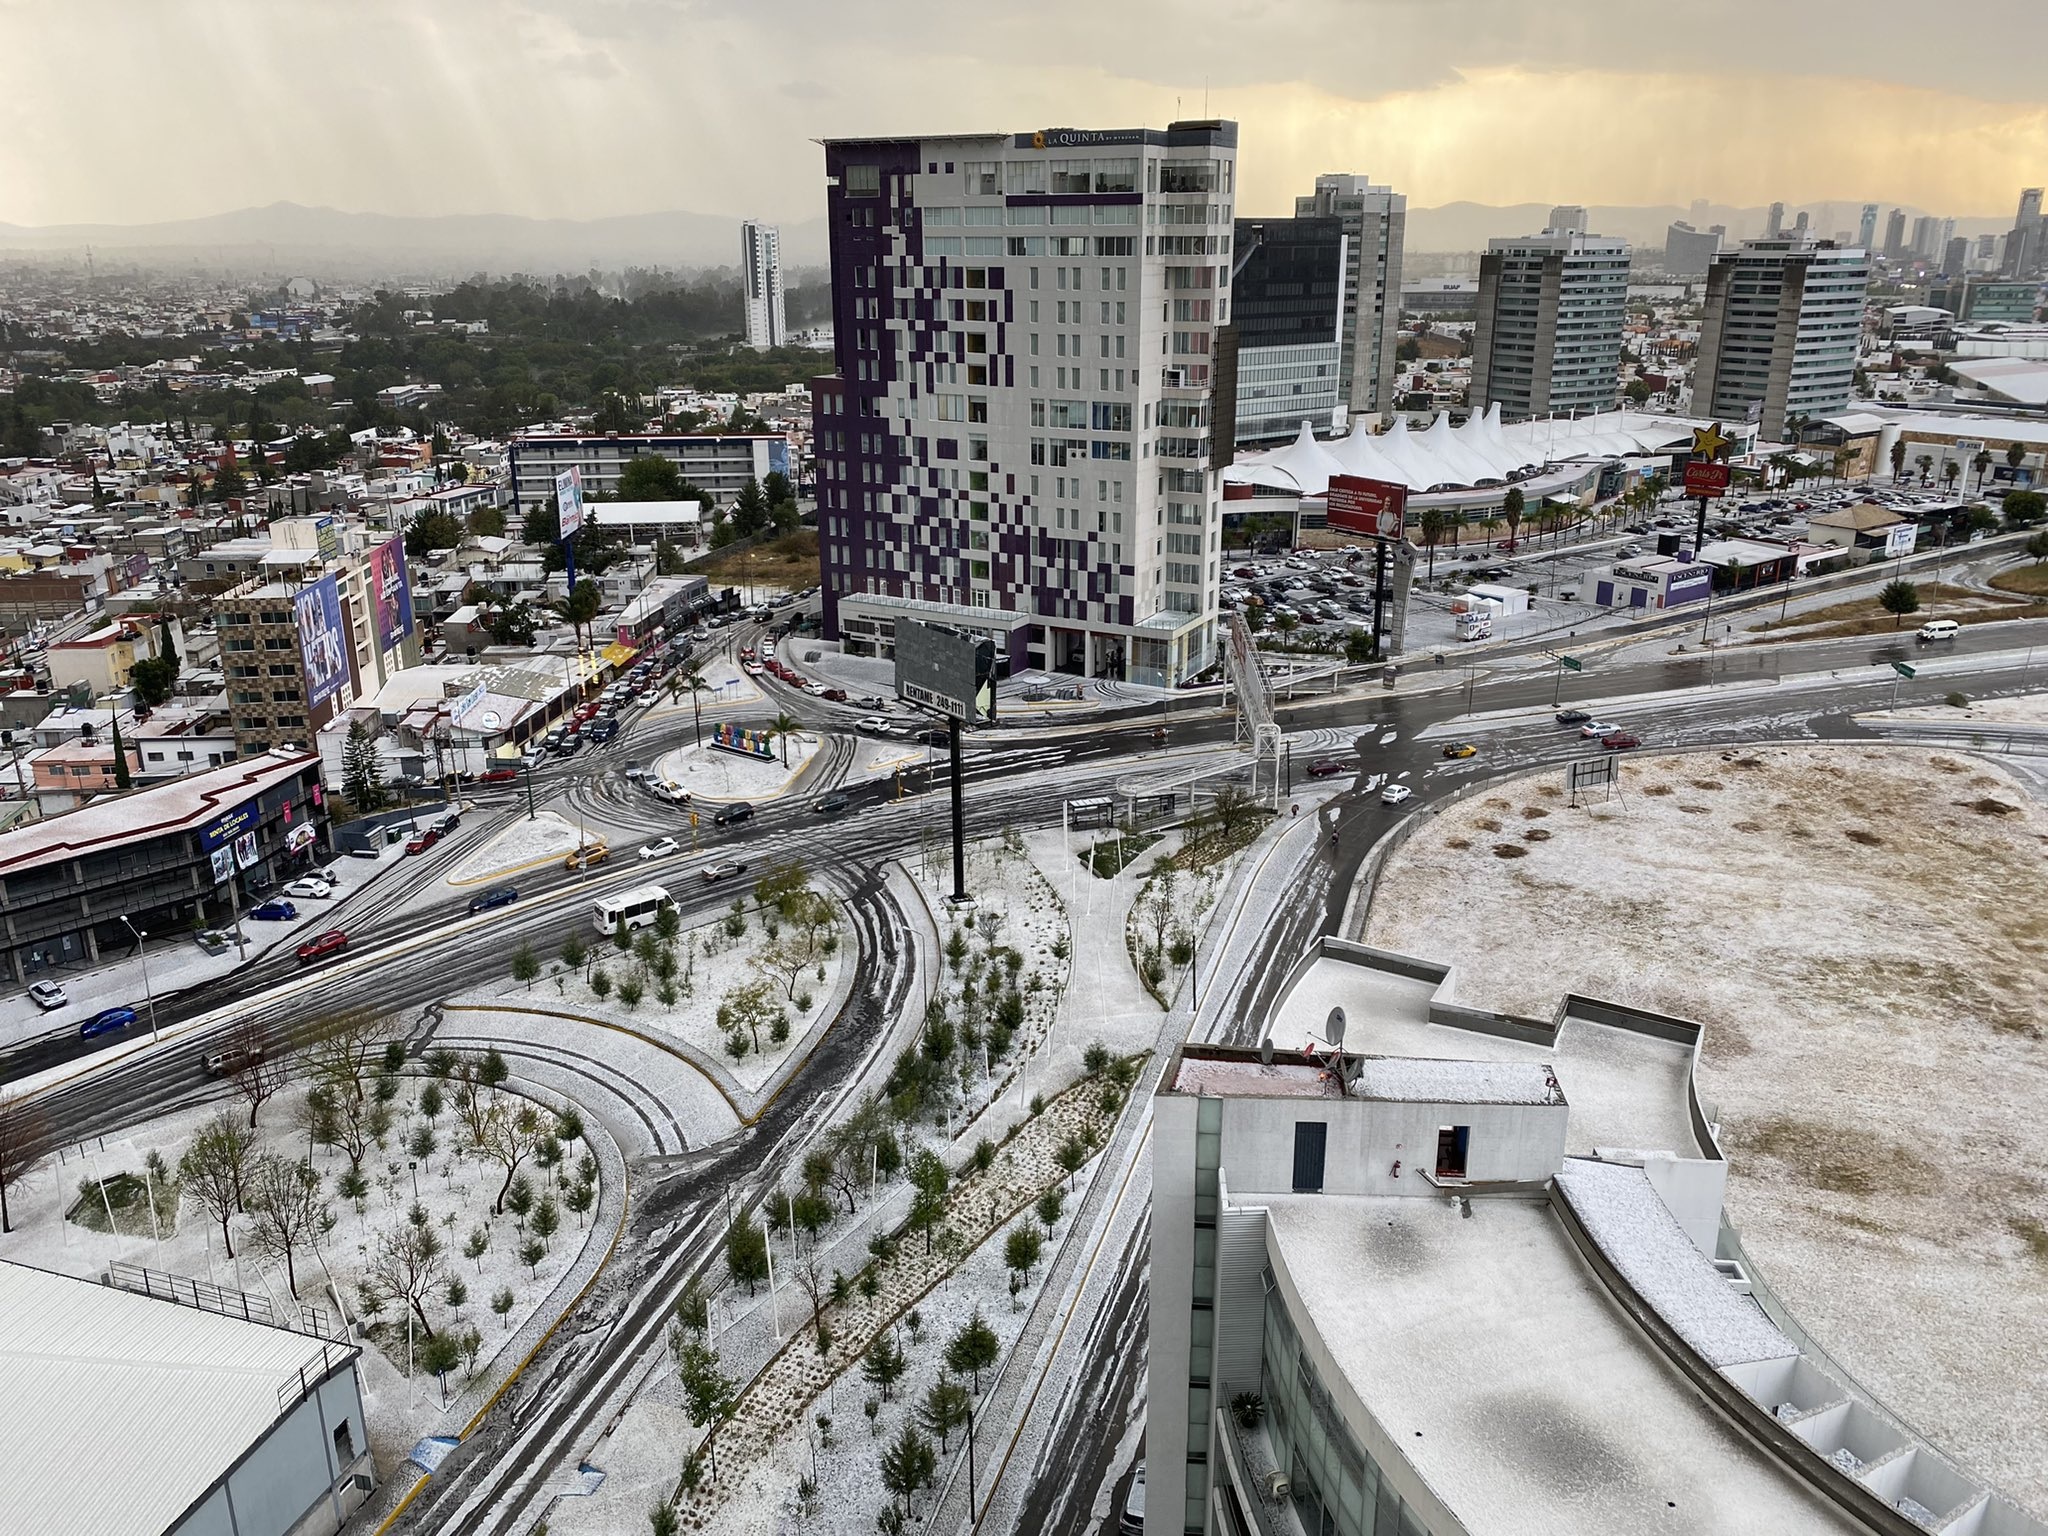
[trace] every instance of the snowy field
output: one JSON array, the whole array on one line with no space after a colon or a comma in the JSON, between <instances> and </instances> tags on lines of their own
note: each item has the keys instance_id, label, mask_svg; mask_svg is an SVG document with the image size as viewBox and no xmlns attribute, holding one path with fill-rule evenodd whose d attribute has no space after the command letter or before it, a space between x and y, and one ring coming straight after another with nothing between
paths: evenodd
<instances>
[{"instance_id":1,"label":"snowy field","mask_svg":"<svg viewBox=\"0 0 2048 1536\"><path fill-rule=\"evenodd\" d=\"M459 862L445 877L450 886L468 886L562 859L577 847L583 835L575 824L549 810L513 822Z\"/></svg>"},{"instance_id":2,"label":"snowy field","mask_svg":"<svg viewBox=\"0 0 2048 1536\"><path fill-rule=\"evenodd\" d=\"M397 1077L386 1132L364 1150L360 1193L350 1196L348 1156L327 1144L312 1147L318 1206L334 1219L330 1232L300 1244L293 1256L296 1300L282 1259L262 1252L247 1214L228 1218L234 1254L190 1178L179 1180L179 1162L203 1126L223 1111L246 1129L248 1104L237 1095L149 1123L84 1155L72 1147L8 1188L15 1231L0 1237L0 1258L97 1280L114 1261L269 1298L278 1307L319 1305L334 1324L337 1288L352 1319L367 1317L362 1283L376 1268L380 1245L422 1214L441 1251L428 1265L437 1276L419 1298L427 1323L438 1332L475 1335L475 1351L447 1375L447 1409L438 1382L420 1369L408 1380L407 1305L384 1295L378 1304L362 1367L379 1478L406 1480L398 1466L419 1437L458 1433L484 1391L531 1346L524 1327L583 1248L592 1216L571 1211L569 1193L581 1175L601 1166L584 1142L565 1143L551 1170L528 1158L519 1169L536 1196L526 1215L491 1212L505 1175L501 1165L462 1148L452 1083L440 1086L444 1102L432 1118L422 1112L420 1094L427 1076ZM262 1106L253 1157L273 1153L296 1162L309 1152L303 1116L307 1085L291 1082ZM147 1198L108 1214L81 1191L82 1181L142 1175L151 1153L161 1156L170 1182L157 1184L158 1221L152 1226ZM553 1230L531 1267L520 1256L541 1199L551 1201ZM415 1315L412 1348L426 1338ZM485 1246L473 1259L468 1252L478 1232ZM507 1094L508 1108L526 1102Z\"/></svg>"},{"instance_id":3,"label":"snowy field","mask_svg":"<svg viewBox=\"0 0 2048 1536\"><path fill-rule=\"evenodd\" d=\"M785 792L818 748L823 738L814 733L794 732L787 738L776 737L773 742L776 755L771 759L759 759L709 746L710 726L706 726L706 744L699 747L681 747L660 757L650 771L655 777L689 791L694 798L711 801L768 799Z\"/></svg>"},{"instance_id":4,"label":"snowy field","mask_svg":"<svg viewBox=\"0 0 2048 1536\"><path fill-rule=\"evenodd\" d=\"M1959 726L1966 722L1999 725L2048 725L2048 691L2016 697L1973 701L1961 709L1946 704L1912 707L1881 713L1875 718L1900 721L1929 722Z\"/></svg>"},{"instance_id":5,"label":"snowy field","mask_svg":"<svg viewBox=\"0 0 2048 1536\"><path fill-rule=\"evenodd\" d=\"M1560 774L1534 774L1451 807L1393 857L1368 913L1365 942L1453 963L1454 994L1471 1004L1548 1017L1567 988L1700 1020L1706 1027L1700 1093L1718 1112L1732 1166L1727 1209L1764 1277L1801 1323L1870 1390L1955 1459L2040 1515L2048 1515L2048 1425L2040 1394L2048 1337L2048 1038L2042 1015L2048 956L2048 812L2005 770L1968 755L1845 745L1629 758L1621 797L1569 811Z\"/></svg>"},{"instance_id":6,"label":"snowy field","mask_svg":"<svg viewBox=\"0 0 2048 1536\"><path fill-rule=\"evenodd\" d=\"M567 968L558 954L538 955L544 972L530 985L509 979L466 1000L472 1003L551 1009L607 1020L653 1036L671 1039L750 1094L758 1092L809 1039L812 1031L837 1009L854 944L851 928L828 892L836 917L802 953L811 957L791 979L799 956L793 931L778 923L775 937L754 901L751 883L733 882L730 894L747 902L737 936L728 930L733 914L683 930L669 948L672 961L663 961L658 937L651 926L635 933L636 951L628 955L594 933L577 933L588 954L581 968ZM719 1027L719 1009L748 987L765 988L753 1028L742 1024L750 1015L743 1004L729 1028ZM629 1004L620 983L637 982L641 995ZM747 1049L735 1057L727 1041L743 1037ZM673 999L664 996L662 966L673 963L666 982ZM787 1033L777 1040L773 1020L781 1017ZM648 879L661 881L660 861L653 862ZM787 965L767 964L785 954ZM602 996L593 984L604 976ZM758 867L748 877L768 872Z\"/></svg>"}]
</instances>

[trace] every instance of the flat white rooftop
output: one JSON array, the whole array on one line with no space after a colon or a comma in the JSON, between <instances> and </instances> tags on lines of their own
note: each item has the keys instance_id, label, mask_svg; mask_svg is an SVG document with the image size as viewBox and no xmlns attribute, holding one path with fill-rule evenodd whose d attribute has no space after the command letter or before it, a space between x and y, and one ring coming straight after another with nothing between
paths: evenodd
<instances>
[{"instance_id":1,"label":"flat white rooftop","mask_svg":"<svg viewBox=\"0 0 2048 1536\"><path fill-rule=\"evenodd\" d=\"M1294 1316L1323 1319L1322 1339L1354 1395L1471 1536L1582 1536L1593 1532L1702 1536L1845 1532L1860 1530L1723 1421L1620 1312L1582 1261L1547 1203L1515 1199L1478 1200L1469 1219L1444 1202L1393 1197L1265 1196L1274 1250L1302 1304Z\"/></svg>"}]
</instances>

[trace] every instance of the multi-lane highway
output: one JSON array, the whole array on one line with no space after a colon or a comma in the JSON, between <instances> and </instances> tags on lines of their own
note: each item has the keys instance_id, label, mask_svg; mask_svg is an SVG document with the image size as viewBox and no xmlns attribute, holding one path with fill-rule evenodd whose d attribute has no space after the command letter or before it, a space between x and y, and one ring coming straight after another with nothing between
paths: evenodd
<instances>
[{"instance_id":1,"label":"multi-lane highway","mask_svg":"<svg viewBox=\"0 0 2048 1536\"><path fill-rule=\"evenodd\" d=\"M632 724L615 744L540 772L535 799L610 835L618 854L610 866L575 876L555 867L520 875L517 904L471 918L445 872L482 840L526 813L525 788L478 803L451 844L400 865L347 901L333 920L351 931L350 951L322 969L301 971L286 953L160 1003L166 1041L96 1062L73 1036L46 1037L0 1060L0 1079L64 1075L40 1097L66 1138L102 1134L219 1091L200 1074L199 1059L235 1021L254 1019L285 1035L302 1035L339 1010L394 1012L423 1043L438 1024L433 1004L501 977L518 943L547 954L589 921L596 895L657 878L679 896L686 920L711 916L733 893L696 876L710 858L737 854L757 867L800 857L842 893L861 939L847 1012L788 1088L741 1134L636 1182L630 1233L580 1311L405 1512L405 1529L524 1530L543 1483L562 1457L588 1444L650 1346L658 1348L667 1311L685 1276L713 1258L724 1192L758 1190L879 1054L913 989L907 923L880 875L944 826L944 765L933 768L930 791L896 800L894 777L855 788L853 812L827 824L810 808L817 795L846 781L857 753L822 752L793 795L761 806L755 821L728 829L698 828L697 847L645 865L629 857L640 838L689 831L685 814L630 785L622 770L688 738L688 715ZM2031 663L2017 654L2048 625L2010 624L1970 629L1916 680L1897 679L1885 662L1922 661L1908 635L1592 667L1564 683L1564 704L1627 701L1603 708L1654 747L1857 734L1856 711L1937 700L1959 688L1977 697L2016 688ZM1420 805L1479 776L1561 763L1590 749L1548 718L1556 681L1548 672L1424 664L1396 687L1283 700L1279 718L1304 748L1287 770L1298 775L1314 751L1350 744L1358 773L1410 784ZM1063 801L1135 779L1159 782L1242 767L1230 717L1210 704L1176 701L1162 744L1158 706L1099 713L1069 725L1008 725L974 735L963 768L969 834L1060 824ZM1315 933L1335 931L1369 848L1402 814L1350 782L1325 808L1321 853L1271 911L1254 914L1261 946L1239 992L1218 1010L1246 1037L1270 1008L1275 980ZM1105 1385L1094 1407L1064 1435L1021 1504L1040 1529L1077 1532L1091 1525L1091 1491L1101 1483L1141 1382L1143 1289L1137 1280L1114 1287L1107 1316L1085 1332L1105 1353L1086 1373ZM853 713L778 687L757 707L760 719L787 708L819 726L847 726ZM1452 729L1479 749L1470 759L1446 760L1440 750ZM1141 1222L1118 1272L1143 1275Z\"/></svg>"}]
</instances>

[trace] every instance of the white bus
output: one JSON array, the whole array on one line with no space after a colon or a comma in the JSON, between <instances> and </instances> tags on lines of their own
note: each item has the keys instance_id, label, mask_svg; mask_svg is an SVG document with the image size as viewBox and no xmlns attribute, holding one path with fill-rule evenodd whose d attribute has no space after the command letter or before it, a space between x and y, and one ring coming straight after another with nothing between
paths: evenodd
<instances>
[{"instance_id":1,"label":"white bus","mask_svg":"<svg viewBox=\"0 0 2048 1536\"><path fill-rule=\"evenodd\" d=\"M600 898L594 903L594 920L598 931L607 936L615 935L622 923L627 930L653 924L662 909L674 909L674 901L662 886L650 884L632 888L614 895Z\"/></svg>"}]
</instances>

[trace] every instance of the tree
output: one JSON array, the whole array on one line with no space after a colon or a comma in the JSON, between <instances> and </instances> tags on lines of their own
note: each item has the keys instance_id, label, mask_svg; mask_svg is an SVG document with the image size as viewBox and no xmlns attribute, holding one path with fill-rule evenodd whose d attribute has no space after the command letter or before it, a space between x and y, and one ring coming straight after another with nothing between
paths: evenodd
<instances>
[{"instance_id":1,"label":"tree","mask_svg":"<svg viewBox=\"0 0 2048 1536\"><path fill-rule=\"evenodd\" d=\"M945 1452L950 1433L965 1424L971 1411L971 1399L966 1389L951 1377L943 1374L928 1390L917 1415L918 1421L927 1432L939 1438L941 1454Z\"/></svg>"},{"instance_id":2,"label":"tree","mask_svg":"<svg viewBox=\"0 0 2048 1536\"><path fill-rule=\"evenodd\" d=\"M1889 457L1894 481L1899 480L1902 476L1908 453L1907 446L1902 438L1894 441L1889 451Z\"/></svg>"},{"instance_id":3,"label":"tree","mask_svg":"<svg viewBox=\"0 0 2048 1536\"><path fill-rule=\"evenodd\" d=\"M762 479L761 490L770 505L795 499L793 490L787 476L780 471L771 471Z\"/></svg>"},{"instance_id":4,"label":"tree","mask_svg":"<svg viewBox=\"0 0 2048 1536\"><path fill-rule=\"evenodd\" d=\"M1505 493L1502 504L1502 516L1508 528L1508 539L1511 546L1518 544L1518 530L1524 516L1525 496L1520 486L1512 486Z\"/></svg>"},{"instance_id":5,"label":"tree","mask_svg":"<svg viewBox=\"0 0 2048 1536\"><path fill-rule=\"evenodd\" d=\"M935 1476L937 1464L935 1452L912 1425L906 1424L897 1438L881 1455L882 1482L894 1499L905 1505Z\"/></svg>"},{"instance_id":6,"label":"tree","mask_svg":"<svg viewBox=\"0 0 2048 1536\"><path fill-rule=\"evenodd\" d=\"M1952 492L1956 481L1961 473L1962 467L1957 461L1950 459L1943 463L1941 473L1948 489Z\"/></svg>"},{"instance_id":7,"label":"tree","mask_svg":"<svg viewBox=\"0 0 2048 1536\"><path fill-rule=\"evenodd\" d=\"M460 545L464 532L464 526L461 519L447 512L431 511L419 515L407 526L404 537L405 554L417 558L424 557L434 550L453 549Z\"/></svg>"},{"instance_id":8,"label":"tree","mask_svg":"<svg viewBox=\"0 0 2048 1536\"><path fill-rule=\"evenodd\" d=\"M447 1394L446 1375L460 1364L463 1353L463 1342L455 1333L429 1335L419 1346L417 1356L419 1367L437 1378L441 1390L442 1406L446 1406Z\"/></svg>"},{"instance_id":9,"label":"tree","mask_svg":"<svg viewBox=\"0 0 2048 1536\"><path fill-rule=\"evenodd\" d=\"M1895 628L1901 624L1904 616L1919 611L1920 601L1917 585L1900 577L1886 583L1879 593L1878 601L1883 610L1895 616Z\"/></svg>"},{"instance_id":10,"label":"tree","mask_svg":"<svg viewBox=\"0 0 2048 1536\"><path fill-rule=\"evenodd\" d=\"M651 1536L676 1536L680 1529L680 1518L674 1507L665 1501L650 1507L649 1514Z\"/></svg>"},{"instance_id":11,"label":"tree","mask_svg":"<svg viewBox=\"0 0 2048 1536\"><path fill-rule=\"evenodd\" d=\"M343 790L349 802L358 813L371 813L383 808L388 798L383 785L383 769L372 738L360 720L351 720L343 753Z\"/></svg>"},{"instance_id":12,"label":"tree","mask_svg":"<svg viewBox=\"0 0 2048 1536\"><path fill-rule=\"evenodd\" d=\"M727 1232L726 1252L728 1272L734 1281L746 1284L751 1298L759 1284L766 1280L769 1270L767 1242L763 1231L746 1212L740 1212Z\"/></svg>"},{"instance_id":13,"label":"tree","mask_svg":"<svg viewBox=\"0 0 2048 1536\"><path fill-rule=\"evenodd\" d=\"M926 1254L931 1251L932 1231L944 1214L944 1201L949 1182L949 1174L942 1160L928 1148L921 1148L910 1161L909 1176L914 1192L909 1218L911 1227L924 1233Z\"/></svg>"},{"instance_id":14,"label":"tree","mask_svg":"<svg viewBox=\"0 0 2048 1536\"><path fill-rule=\"evenodd\" d=\"M735 1383L720 1371L720 1357L701 1334L685 1329L679 1339L671 1339L676 1356L678 1378L692 1425L706 1431L704 1445L710 1457L712 1472L716 1476L715 1436L718 1427L733 1409Z\"/></svg>"},{"instance_id":15,"label":"tree","mask_svg":"<svg viewBox=\"0 0 2048 1536\"><path fill-rule=\"evenodd\" d=\"M505 538L507 525L503 509L495 506L481 506L472 510L468 517L468 531L471 536L482 538Z\"/></svg>"},{"instance_id":16,"label":"tree","mask_svg":"<svg viewBox=\"0 0 2048 1536\"><path fill-rule=\"evenodd\" d=\"M1006 1267L1021 1277L1027 1275L1037 1262L1042 1250L1042 1233L1036 1224L1027 1221L1011 1231L1006 1240L1004 1253Z\"/></svg>"},{"instance_id":17,"label":"tree","mask_svg":"<svg viewBox=\"0 0 2048 1536\"><path fill-rule=\"evenodd\" d=\"M1646 405L1652 392L1647 382L1640 378L1634 378L1625 385L1622 392L1625 399L1630 403L1639 407Z\"/></svg>"},{"instance_id":18,"label":"tree","mask_svg":"<svg viewBox=\"0 0 2048 1536\"><path fill-rule=\"evenodd\" d=\"M2009 444L2003 455L2008 468L2016 472L2024 462L2027 450L2023 443L2016 441Z\"/></svg>"},{"instance_id":19,"label":"tree","mask_svg":"<svg viewBox=\"0 0 2048 1536\"><path fill-rule=\"evenodd\" d=\"M2048 562L2048 529L2041 529L2030 535L2024 547L2026 554L2038 563Z\"/></svg>"},{"instance_id":20,"label":"tree","mask_svg":"<svg viewBox=\"0 0 2048 1536\"><path fill-rule=\"evenodd\" d=\"M1987 448L1980 448L1971 461L1972 468L1977 477L1977 490L1981 494L1984 479L1993 465L1993 457Z\"/></svg>"},{"instance_id":21,"label":"tree","mask_svg":"<svg viewBox=\"0 0 2048 1536\"><path fill-rule=\"evenodd\" d=\"M587 627L603 608L602 592L595 582L586 577L578 580L567 596L557 607L562 617L571 624L577 636L580 649L588 649Z\"/></svg>"},{"instance_id":22,"label":"tree","mask_svg":"<svg viewBox=\"0 0 2048 1536\"><path fill-rule=\"evenodd\" d=\"M683 673L679 686L690 693L693 710L693 747L701 746L701 698L704 693L714 691L699 669L693 667ZM671 696L673 700L676 685L671 685Z\"/></svg>"},{"instance_id":23,"label":"tree","mask_svg":"<svg viewBox=\"0 0 2048 1536\"><path fill-rule=\"evenodd\" d=\"M289 1044L286 1039L274 1037L261 1023L253 1019L244 1019L228 1033L228 1059L236 1062L230 1077L236 1089L249 1104L249 1128L255 1129L262 1105L281 1090L289 1079Z\"/></svg>"},{"instance_id":24,"label":"tree","mask_svg":"<svg viewBox=\"0 0 2048 1536\"><path fill-rule=\"evenodd\" d=\"M183 1185L221 1229L227 1257L234 1257L230 1218L243 1207L243 1190L256 1137L235 1122L235 1118L223 1112L203 1125L179 1160L179 1175Z\"/></svg>"},{"instance_id":25,"label":"tree","mask_svg":"<svg viewBox=\"0 0 2048 1536\"><path fill-rule=\"evenodd\" d=\"M410 1309L428 1338L435 1334L421 1304L442 1280L444 1257L440 1241L431 1226L416 1226L409 1222L377 1237L362 1288L383 1302L399 1304ZM508 1290L493 1298L493 1310L503 1315L511 1310L510 1294ZM507 1305L498 1307L501 1298Z\"/></svg>"},{"instance_id":26,"label":"tree","mask_svg":"<svg viewBox=\"0 0 2048 1536\"><path fill-rule=\"evenodd\" d=\"M1362 628L1352 628L1346 634L1344 642L1344 653L1347 663L1356 666L1362 666L1372 661L1377 653L1377 642L1374 636Z\"/></svg>"},{"instance_id":27,"label":"tree","mask_svg":"<svg viewBox=\"0 0 2048 1536\"><path fill-rule=\"evenodd\" d=\"M522 940L511 957L511 973L514 979L525 983L529 990L533 982L540 974L539 962L528 941Z\"/></svg>"},{"instance_id":28,"label":"tree","mask_svg":"<svg viewBox=\"0 0 2048 1536\"><path fill-rule=\"evenodd\" d=\"M1000 1353L999 1341L993 1330L984 1319L977 1304L968 1321L947 1345L945 1352L946 1366L957 1375L972 1375L973 1391L979 1394L979 1372L994 1365Z\"/></svg>"},{"instance_id":29,"label":"tree","mask_svg":"<svg viewBox=\"0 0 2048 1536\"><path fill-rule=\"evenodd\" d=\"M1999 521L1997 513L1987 505L1979 503L1970 508L1966 520L1967 529L1971 534L1987 533L1996 527Z\"/></svg>"},{"instance_id":30,"label":"tree","mask_svg":"<svg viewBox=\"0 0 2048 1536\"><path fill-rule=\"evenodd\" d=\"M1435 551L1449 528L1451 519L1441 508L1431 507L1422 512L1419 522L1419 532L1428 557L1428 577L1433 580Z\"/></svg>"},{"instance_id":31,"label":"tree","mask_svg":"<svg viewBox=\"0 0 2048 1536\"><path fill-rule=\"evenodd\" d=\"M256 1159L249 1176L248 1209L252 1217L251 1242L264 1255L284 1262L290 1293L297 1296L294 1253L332 1227L333 1219L327 1204L320 1198L320 1179L308 1162L267 1154Z\"/></svg>"},{"instance_id":32,"label":"tree","mask_svg":"<svg viewBox=\"0 0 2048 1536\"><path fill-rule=\"evenodd\" d=\"M659 453L643 453L630 458L620 471L616 486L617 499L623 502L676 501L693 494L686 485L675 462Z\"/></svg>"},{"instance_id":33,"label":"tree","mask_svg":"<svg viewBox=\"0 0 2048 1536\"><path fill-rule=\"evenodd\" d=\"M114 782L117 789L125 790L132 787L132 777L128 762L127 752L121 738L119 713L117 709L113 714L112 727L112 749Z\"/></svg>"},{"instance_id":34,"label":"tree","mask_svg":"<svg viewBox=\"0 0 2048 1536\"><path fill-rule=\"evenodd\" d=\"M50 1135L47 1121L40 1108L16 1094L10 1094L0 1088L0 1234L13 1230L6 1198L8 1188L38 1165L50 1150Z\"/></svg>"},{"instance_id":35,"label":"tree","mask_svg":"<svg viewBox=\"0 0 2048 1536\"><path fill-rule=\"evenodd\" d=\"M637 425L627 401L617 394L607 390L603 395L593 421L593 430L597 435L628 434L637 430Z\"/></svg>"},{"instance_id":36,"label":"tree","mask_svg":"<svg viewBox=\"0 0 2048 1536\"><path fill-rule=\"evenodd\" d=\"M1931 477L1930 473L1935 462L1932 453L1921 453L1914 458L1915 467L1920 471L1921 484L1927 485Z\"/></svg>"},{"instance_id":37,"label":"tree","mask_svg":"<svg viewBox=\"0 0 2048 1536\"><path fill-rule=\"evenodd\" d=\"M894 1383L907 1371L908 1363L904 1354L887 1333L882 1333L872 1342L867 1350L863 1366L863 1374L866 1380L878 1388L885 1402L892 1400Z\"/></svg>"},{"instance_id":38,"label":"tree","mask_svg":"<svg viewBox=\"0 0 2048 1536\"><path fill-rule=\"evenodd\" d=\"M788 767L788 738L798 730L802 722L795 716L785 711L778 713L770 723L768 731L780 741L783 766Z\"/></svg>"},{"instance_id":39,"label":"tree","mask_svg":"<svg viewBox=\"0 0 2048 1536\"><path fill-rule=\"evenodd\" d=\"M736 498L731 519L735 531L743 538L760 532L767 526L769 519L768 502L760 484L750 477Z\"/></svg>"},{"instance_id":40,"label":"tree","mask_svg":"<svg viewBox=\"0 0 2048 1536\"><path fill-rule=\"evenodd\" d=\"M727 1036L744 1030L751 1038L752 1048L757 1052L761 1051L760 1031L782 1017L782 1003L775 995L773 984L764 977L735 986L719 1005L715 1019L719 1030Z\"/></svg>"},{"instance_id":41,"label":"tree","mask_svg":"<svg viewBox=\"0 0 2048 1536\"><path fill-rule=\"evenodd\" d=\"M2030 490L2013 490L2007 492L2002 504L2005 522L2008 528L2021 529L2041 523L2048 514L2048 500L2041 492Z\"/></svg>"},{"instance_id":42,"label":"tree","mask_svg":"<svg viewBox=\"0 0 2048 1536\"><path fill-rule=\"evenodd\" d=\"M466 1091L469 1101L465 1114L470 1149L499 1164L505 1173L493 1207L495 1214L502 1214L517 1171L538 1146L545 1133L538 1111L529 1103L512 1104L496 1098L478 1108L481 1095L474 1084L466 1084L458 1094L458 1111L464 1111L463 1095Z\"/></svg>"},{"instance_id":43,"label":"tree","mask_svg":"<svg viewBox=\"0 0 2048 1536\"><path fill-rule=\"evenodd\" d=\"M143 707L153 709L167 702L173 696L179 669L178 660L174 654L169 656L145 658L135 662L130 670L129 681L135 692L137 700Z\"/></svg>"}]
</instances>

